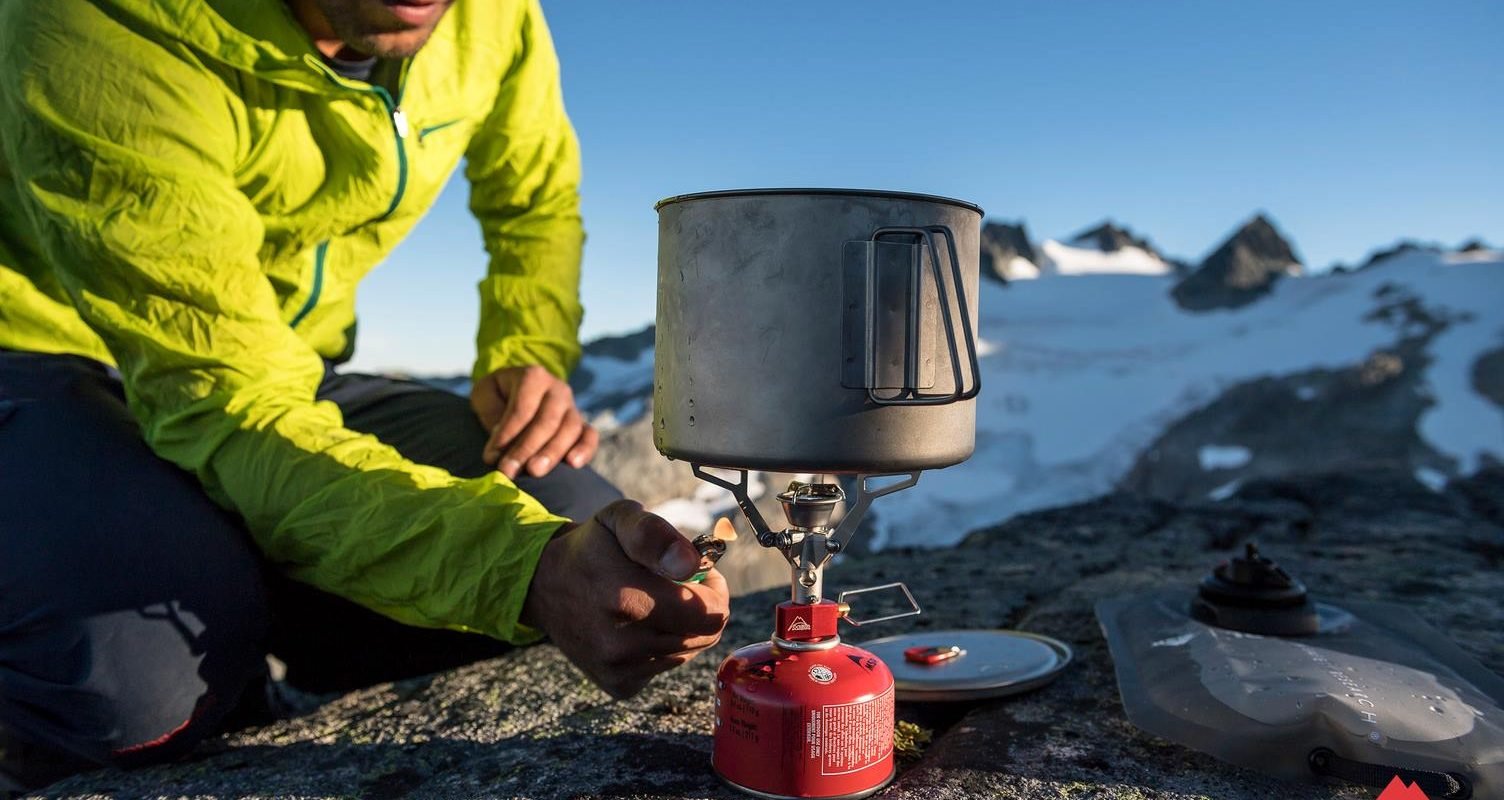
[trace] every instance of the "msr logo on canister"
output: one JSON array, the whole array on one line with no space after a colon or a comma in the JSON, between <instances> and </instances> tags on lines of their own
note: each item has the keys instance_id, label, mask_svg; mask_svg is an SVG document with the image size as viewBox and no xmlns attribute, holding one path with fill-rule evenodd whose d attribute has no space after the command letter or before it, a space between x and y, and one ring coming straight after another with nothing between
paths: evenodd
<instances>
[{"instance_id":1,"label":"msr logo on canister","mask_svg":"<svg viewBox=\"0 0 1504 800\"><path fill-rule=\"evenodd\" d=\"M833 682L836 677L835 673L827 666L817 664L811 667L808 674L811 680L820 684L828 684Z\"/></svg>"}]
</instances>

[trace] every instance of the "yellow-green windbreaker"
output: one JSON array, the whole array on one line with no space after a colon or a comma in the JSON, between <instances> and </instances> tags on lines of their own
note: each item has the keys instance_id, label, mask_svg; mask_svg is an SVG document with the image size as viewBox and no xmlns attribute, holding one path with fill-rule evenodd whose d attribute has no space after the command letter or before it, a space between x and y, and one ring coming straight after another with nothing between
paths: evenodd
<instances>
[{"instance_id":1,"label":"yellow-green windbreaker","mask_svg":"<svg viewBox=\"0 0 1504 800\"><path fill-rule=\"evenodd\" d=\"M352 347L355 285L415 225L462 159L490 262L483 281L476 375L512 365L540 364L563 377L578 359L580 229L577 144L562 106L556 57L536 0L457 0L422 51L408 62L381 63L369 84L338 77L323 63L281 0L48 0L0 3L0 348L84 355L119 367L131 409L155 453L195 473L215 499L240 513L263 552L289 574L411 624L468 629L515 641L534 635L516 620L540 550L562 521L498 474L468 481L406 460L380 441L345 428L335 405L314 401L325 358L338 358Z\"/></svg>"}]
</instances>

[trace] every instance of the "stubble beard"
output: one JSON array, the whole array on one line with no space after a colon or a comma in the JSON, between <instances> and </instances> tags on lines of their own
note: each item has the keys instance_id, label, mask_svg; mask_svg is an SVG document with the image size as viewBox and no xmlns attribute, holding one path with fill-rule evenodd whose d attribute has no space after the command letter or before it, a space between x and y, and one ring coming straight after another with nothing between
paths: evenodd
<instances>
[{"instance_id":1,"label":"stubble beard","mask_svg":"<svg viewBox=\"0 0 1504 800\"><path fill-rule=\"evenodd\" d=\"M366 12L371 6L361 0L315 0L326 18L334 34L351 49L361 54L382 59L400 59L411 58L426 44L436 24L424 27L410 27L398 21L374 19Z\"/></svg>"}]
</instances>

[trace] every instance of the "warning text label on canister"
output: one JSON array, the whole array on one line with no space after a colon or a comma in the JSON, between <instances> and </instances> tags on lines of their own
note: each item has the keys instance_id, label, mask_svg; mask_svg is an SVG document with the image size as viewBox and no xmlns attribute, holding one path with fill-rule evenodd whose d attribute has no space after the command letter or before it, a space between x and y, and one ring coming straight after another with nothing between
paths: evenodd
<instances>
[{"instance_id":1,"label":"warning text label on canister","mask_svg":"<svg viewBox=\"0 0 1504 800\"><path fill-rule=\"evenodd\" d=\"M837 775L855 772L885 761L892 752L893 742L894 695L891 685L885 692L868 700L852 703L823 705L817 718L819 747L810 750L821 758L821 775Z\"/></svg>"}]
</instances>

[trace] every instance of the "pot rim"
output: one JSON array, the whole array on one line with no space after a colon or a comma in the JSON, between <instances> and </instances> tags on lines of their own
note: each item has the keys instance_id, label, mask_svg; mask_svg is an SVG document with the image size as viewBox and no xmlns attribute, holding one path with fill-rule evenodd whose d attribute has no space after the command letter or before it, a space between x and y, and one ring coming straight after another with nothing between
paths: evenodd
<instances>
[{"instance_id":1,"label":"pot rim","mask_svg":"<svg viewBox=\"0 0 1504 800\"><path fill-rule=\"evenodd\" d=\"M814 188L745 188L741 189L714 190L670 196L657 202L654 206L656 212L665 206L686 201L716 198L773 195L832 195L870 197L943 203L963 208L985 216L983 209L976 204L950 197L913 192L867 189Z\"/></svg>"}]
</instances>

